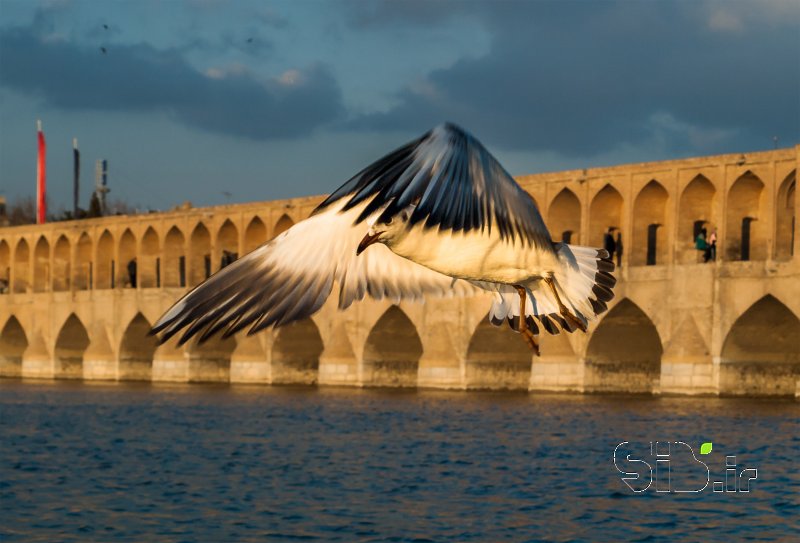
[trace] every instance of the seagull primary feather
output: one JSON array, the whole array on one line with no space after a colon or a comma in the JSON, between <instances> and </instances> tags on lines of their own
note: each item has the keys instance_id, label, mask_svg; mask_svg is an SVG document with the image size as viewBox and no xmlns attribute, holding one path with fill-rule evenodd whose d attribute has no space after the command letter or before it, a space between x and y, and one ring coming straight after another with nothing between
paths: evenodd
<instances>
[{"instance_id":1,"label":"seagull primary feather","mask_svg":"<svg viewBox=\"0 0 800 543\"><path fill-rule=\"evenodd\" d=\"M605 250L554 242L534 202L478 140L459 127L446 122L366 167L325 199L307 218L210 277L175 303L151 329L162 343L182 331L179 344L197 335L201 342L220 332L225 338L246 328L249 334L309 317L319 310L336 288L340 310L364 298L420 301L429 296L450 297L470 296L487 291L493 294L489 320L498 327L507 321L538 355L539 327L551 334L586 329L588 322L607 309L606 303L613 298L614 266Z\"/></svg>"}]
</instances>

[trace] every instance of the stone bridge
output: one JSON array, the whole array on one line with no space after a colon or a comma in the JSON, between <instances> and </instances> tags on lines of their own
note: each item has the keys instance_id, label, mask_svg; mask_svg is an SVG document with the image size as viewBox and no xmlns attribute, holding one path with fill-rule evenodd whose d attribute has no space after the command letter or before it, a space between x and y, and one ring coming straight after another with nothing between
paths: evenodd
<instances>
[{"instance_id":1,"label":"stone bridge","mask_svg":"<svg viewBox=\"0 0 800 543\"><path fill-rule=\"evenodd\" d=\"M800 388L800 267L797 218L796 171L800 147L523 176L517 179L536 200L554 238L599 247L607 227L619 227L624 247L615 301L588 333L542 337L542 358L533 358L521 340L506 328L493 328L487 321L488 299L430 300L425 304L365 301L340 314L331 302L312 318L276 331L178 347L173 341L160 347L146 334L152 322L181 295L236 256L244 254L309 215L321 197L313 197L25 226L0 228L0 375L21 378L332 385L701 394L797 395ZM705 263L693 246L695 231L702 226L718 233L717 260Z\"/></svg>"}]
</instances>

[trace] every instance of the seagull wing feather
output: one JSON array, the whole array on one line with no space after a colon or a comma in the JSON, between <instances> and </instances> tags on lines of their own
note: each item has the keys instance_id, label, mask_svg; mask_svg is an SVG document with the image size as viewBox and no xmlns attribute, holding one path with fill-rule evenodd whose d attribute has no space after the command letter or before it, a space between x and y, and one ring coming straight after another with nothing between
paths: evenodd
<instances>
[{"instance_id":1,"label":"seagull wing feather","mask_svg":"<svg viewBox=\"0 0 800 543\"><path fill-rule=\"evenodd\" d=\"M444 296L464 296L476 293L479 289L468 283L436 272L397 255L382 244L376 244L360 255L356 256L356 248L369 229L366 223L354 224L355 218L363 212L366 202L345 211L343 201L298 223L285 232L216 273L176 302L154 325L152 333L159 333L162 343L185 328L179 342L183 343L199 333L200 342L221 331L225 337L250 326L251 333L272 326L281 326L310 316L320 309L329 297L336 281L339 286L339 307L343 309L368 295L375 299L418 300L427 295Z\"/></svg>"},{"instance_id":2,"label":"seagull wing feather","mask_svg":"<svg viewBox=\"0 0 800 543\"><path fill-rule=\"evenodd\" d=\"M551 237L533 200L478 140L464 130L450 123L445 123L387 155L364 169L344 184L319 205L314 213L321 213L343 200L345 211L368 201L354 222L361 223L381 209L378 221L387 221L411 204L416 205L409 222L409 228L423 221L426 228L437 228L441 230L466 231L477 229L491 232L494 228L502 239L514 240L518 238L529 245L547 251L553 251Z\"/></svg>"}]
</instances>

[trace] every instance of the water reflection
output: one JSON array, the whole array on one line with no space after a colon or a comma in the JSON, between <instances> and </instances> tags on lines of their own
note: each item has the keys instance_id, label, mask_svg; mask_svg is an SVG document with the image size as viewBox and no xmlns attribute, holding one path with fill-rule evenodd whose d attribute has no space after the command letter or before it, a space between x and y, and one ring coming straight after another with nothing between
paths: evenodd
<instances>
[{"instance_id":1,"label":"water reflection","mask_svg":"<svg viewBox=\"0 0 800 543\"><path fill-rule=\"evenodd\" d=\"M800 405L792 401L683 398L615 397L298 388L158 385L31 384L8 381L0 383L0 499L3 541L86 541L261 541L265 540L378 541L680 540L723 541L753 537L790 538L800 504L800 482L795 463L800 454ZM652 440L714 441L714 454L735 453L741 462L759 467L759 477L750 494L632 494L621 481L612 461L613 448L622 440L647 443Z\"/></svg>"}]
</instances>

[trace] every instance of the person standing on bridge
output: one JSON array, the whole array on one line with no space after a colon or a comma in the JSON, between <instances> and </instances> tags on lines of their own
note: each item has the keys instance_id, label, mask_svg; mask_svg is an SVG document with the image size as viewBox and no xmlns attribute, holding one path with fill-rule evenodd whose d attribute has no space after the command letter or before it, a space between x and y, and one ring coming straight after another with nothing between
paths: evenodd
<instances>
[{"instance_id":1,"label":"person standing on bridge","mask_svg":"<svg viewBox=\"0 0 800 543\"><path fill-rule=\"evenodd\" d=\"M608 258L613 261L614 255L616 248L616 243L613 235L614 227L608 227L608 228L604 236L603 244L603 248L608 252L609 256Z\"/></svg>"}]
</instances>

